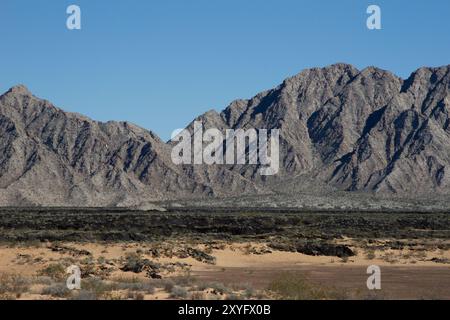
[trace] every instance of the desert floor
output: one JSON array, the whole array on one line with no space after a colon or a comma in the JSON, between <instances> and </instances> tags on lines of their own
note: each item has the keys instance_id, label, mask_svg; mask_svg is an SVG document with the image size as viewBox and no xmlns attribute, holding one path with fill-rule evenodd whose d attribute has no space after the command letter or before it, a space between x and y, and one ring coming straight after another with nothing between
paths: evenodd
<instances>
[{"instance_id":1,"label":"desert floor","mask_svg":"<svg viewBox=\"0 0 450 320\"><path fill-rule=\"evenodd\" d=\"M156 243L72 243L4 244L0 246L0 299L144 299L148 300L177 299L450 299L450 250L434 249L373 250L358 247L348 238L341 242L347 245L357 254L351 257L311 256L295 252L284 252L275 250L262 243L231 243L224 241L206 245L175 241ZM65 286L66 268L72 265L80 267L82 274L82 290L69 291ZM382 290L369 291L366 284L368 278L367 267L375 264L381 268Z\"/></svg>"}]
</instances>

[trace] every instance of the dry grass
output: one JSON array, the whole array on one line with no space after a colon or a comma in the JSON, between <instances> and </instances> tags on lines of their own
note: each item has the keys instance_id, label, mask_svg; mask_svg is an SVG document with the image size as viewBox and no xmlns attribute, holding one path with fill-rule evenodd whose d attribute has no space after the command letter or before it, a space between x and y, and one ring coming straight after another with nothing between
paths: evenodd
<instances>
[{"instance_id":1,"label":"dry grass","mask_svg":"<svg viewBox=\"0 0 450 320\"><path fill-rule=\"evenodd\" d=\"M283 273L269 285L268 290L274 293L279 299L286 300L339 300L347 298L345 293L336 291L335 289L318 286L311 283L306 279L304 275L297 273Z\"/></svg>"},{"instance_id":2,"label":"dry grass","mask_svg":"<svg viewBox=\"0 0 450 320\"><path fill-rule=\"evenodd\" d=\"M19 275L15 275L1 274L0 277L0 298L8 300L14 299L16 298L20 298L22 294L28 291L30 286L30 281L27 279Z\"/></svg>"}]
</instances>

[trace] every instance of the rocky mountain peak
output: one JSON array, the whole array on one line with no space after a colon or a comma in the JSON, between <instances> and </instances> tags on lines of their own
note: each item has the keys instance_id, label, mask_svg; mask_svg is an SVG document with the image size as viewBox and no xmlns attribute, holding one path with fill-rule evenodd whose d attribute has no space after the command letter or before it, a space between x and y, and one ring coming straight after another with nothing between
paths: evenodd
<instances>
[{"instance_id":1,"label":"rocky mountain peak","mask_svg":"<svg viewBox=\"0 0 450 320\"><path fill-rule=\"evenodd\" d=\"M203 165L175 165L170 158L173 142L165 143L151 132L129 123L119 122L100 123L83 116L66 112L53 106L50 102L35 97L22 85L14 87L0 97L0 205L50 205L137 206L143 201L216 196L220 197L279 193L296 197L302 192L317 193L340 191L405 196L421 193L446 196L450 195L450 66L434 68L419 68L406 81L388 71L373 66L360 70L348 64L340 63L323 68L311 68L285 80L276 88L262 92L249 99L233 101L223 112L210 111L196 118L207 128L223 129L280 129L280 168L278 176L260 178L258 165L207 166ZM187 127L192 133L193 122Z\"/></svg>"},{"instance_id":2,"label":"rocky mountain peak","mask_svg":"<svg viewBox=\"0 0 450 320\"><path fill-rule=\"evenodd\" d=\"M31 96L32 94L25 85L20 84L15 86L14 86L7 91L7 94L23 95L27 95Z\"/></svg>"}]
</instances>

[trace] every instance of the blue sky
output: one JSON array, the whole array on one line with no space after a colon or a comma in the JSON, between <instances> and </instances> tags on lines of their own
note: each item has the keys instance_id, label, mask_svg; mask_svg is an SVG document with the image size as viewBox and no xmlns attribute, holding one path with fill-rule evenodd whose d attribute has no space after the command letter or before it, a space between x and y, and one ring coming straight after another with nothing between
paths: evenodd
<instances>
[{"instance_id":1,"label":"blue sky","mask_svg":"<svg viewBox=\"0 0 450 320\"><path fill-rule=\"evenodd\" d=\"M153 131L167 140L173 130L183 127L196 116L211 109L223 110L233 99L251 97L259 92L276 86L285 78L309 67L323 66L338 62L347 62L361 68L372 65L391 70L404 78L420 66L434 66L450 64L450 0L414 1L317 0L313 1L289 0L168 0L161 1L145 0L112 1L101 0L2 0L0 6L0 92L16 84L25 84L35 94L51 101L63 109L84 114L101 121L114 120L128 120ZM381 6L383 31L371 31L366 28L366 9L371 3ZM66 7L71 4L78 4L82 11L82 31L69 31L66 27Z\"/></svg>"}]
</instances>

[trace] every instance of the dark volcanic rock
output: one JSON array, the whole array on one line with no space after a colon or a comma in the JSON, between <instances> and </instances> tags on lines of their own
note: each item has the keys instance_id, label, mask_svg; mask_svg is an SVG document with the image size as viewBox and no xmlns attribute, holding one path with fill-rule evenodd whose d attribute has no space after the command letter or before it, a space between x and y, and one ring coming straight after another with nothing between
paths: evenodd
<instances>
[{"instance_id":1,"label":"dark volcanic rock","mask_svg":"<svg viewBox=\"0 0 450 320\"><path fill-rule=\"evenodd\" d=\"M158 274L161 268L161 265L153 262L147 259L142 259L136 255L129 255L124 265L121 269L122 271L127 272L140 273L147 270L147 275L152 278L157 279L159 275Z\"/></svg>"},{"instance_id":2,"label":"dark volcanic rock","mask_svg":"<svg viewBox=\"0 0 450 320\"><path fill-rule=\"evenodd\" d=\"M348 247L344 245L337 245L325 243L306 243L304 244L298 244L296 247L297 252L312 256L329 256L343 258L355 256L354 252Z\"/></svg>"},{"instance_id":3,"label":"dark volcanic rock","mask_svg":"<svg viewBox=\"0 0 450 320\"><path fill-rule=\"evenodd\" d=\"M200 250L192 248L188 248L188 252L191 257L201 262L209 264L215 264L216 262L216 258Z\"/></svg>"}]
</instances>

